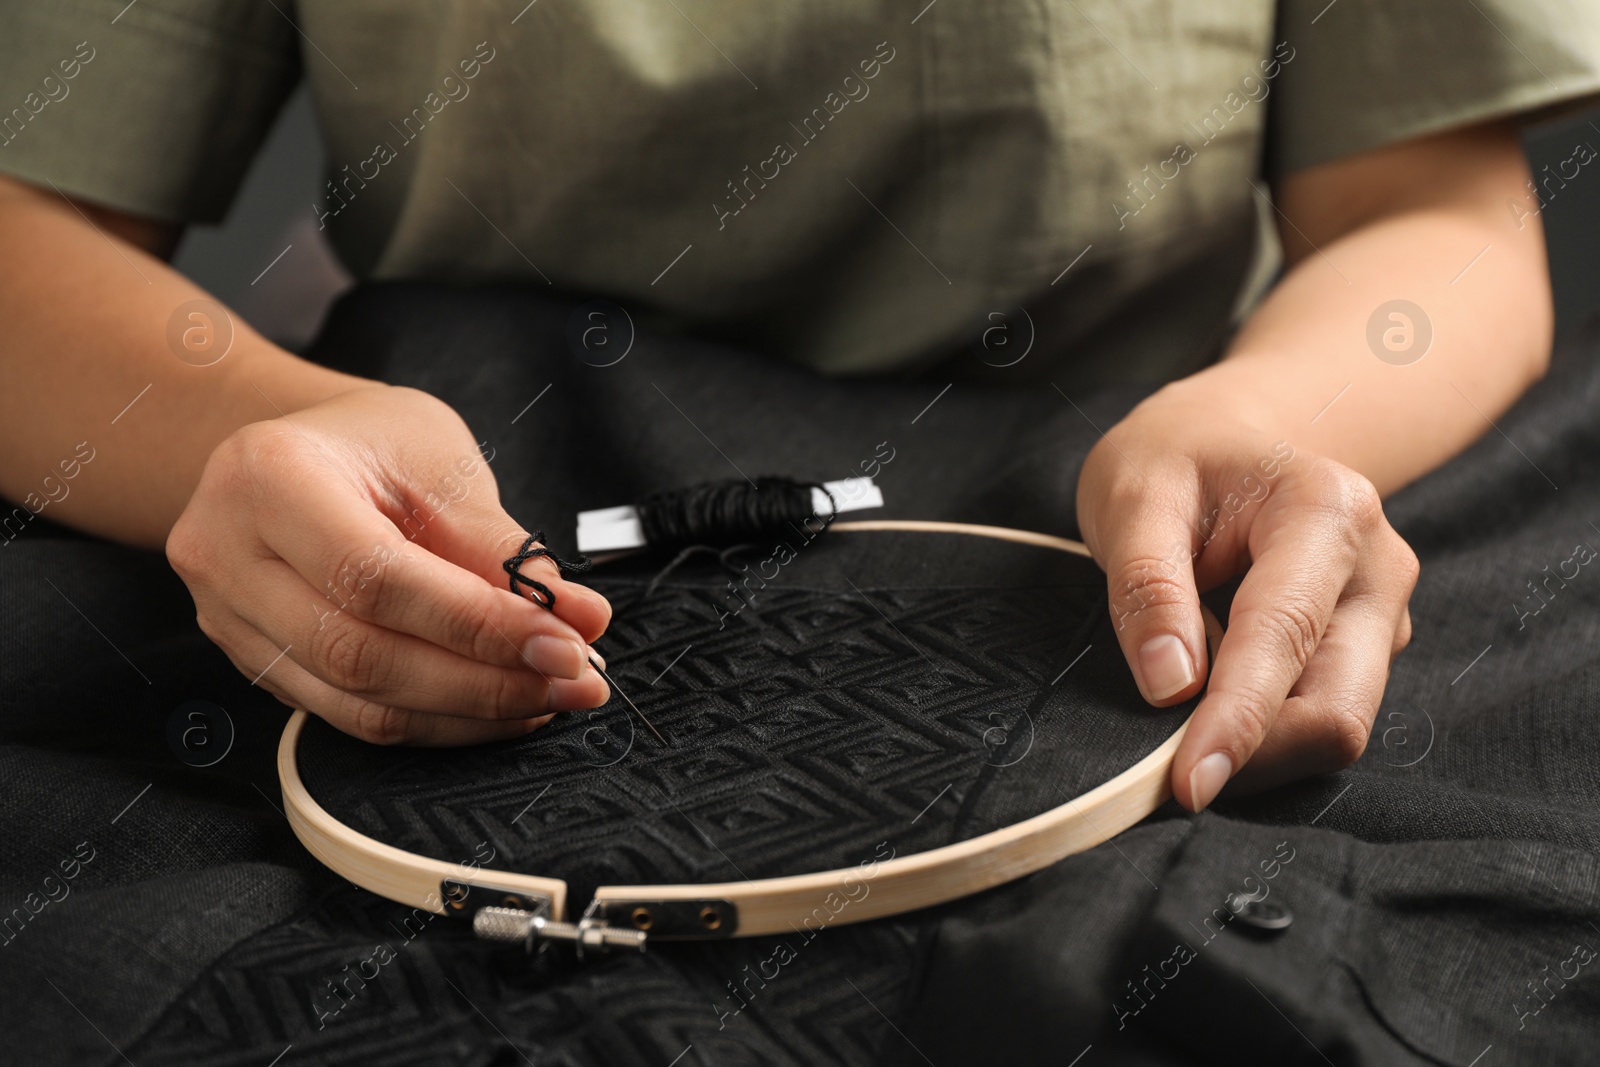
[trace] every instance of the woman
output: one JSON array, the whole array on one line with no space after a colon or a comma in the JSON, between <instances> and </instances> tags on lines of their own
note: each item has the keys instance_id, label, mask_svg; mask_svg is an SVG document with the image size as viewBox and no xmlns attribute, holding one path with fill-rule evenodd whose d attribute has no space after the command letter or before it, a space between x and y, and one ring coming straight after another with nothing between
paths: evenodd
<instances>
[{"instance_id":1,"label":"woman","mask_svg":"<svg viewBox=\"0 0 1600 1067\"><path fill-rule=\"evenodd\" d=\"M1166 383L1105 435L1080 472L1080 529L1107 575L1122 648L1147 700L1165 707L1210 686L1174 764L1173 792L1191 811L1206 807L1230 779L1257 788L1350 763L1365 748L1392 658L1408 643L1416 558L1385 521L1380 499L1460 452L1544 372L1553 321L1538 203L1511 119L1595 92L1600 79L1600 14L1564 8L1559 29L1512 5L1248 4L1204 12L1184 3L783 7L706 4L387 5L376 15L317 0L288 8L204 0L142 0L121 9L13 5L0 15L0 103L6 106L0 180L0 491L26 511L166 553L194 595L200 624L241 670L284 700L370 741L457 745L524 734L556 712L600 705L608 690L585 661L610 615L606 600L535 561L559 596L555 616L507 593L500 564L527 537L489 491L476 491L409 540L399 528L412 503L477 447L456 413L432 397L320 368L268 343L165 265L186 223L219 219L280 104L301 74L312 84L331 164L312 214L358 276L527 281L652 307L662 320L843 375L906 372L1074 390L1111 380ZM958 352L1023 307L1036 334L1028 359L978 376ZM40 495L39 477L113 415L118 425L70 496ZM1244 575L1216 662L1208 662L1196 591ZM322 590L353 568L364 580L331 616Z\"/></svg>"}]
</instances>

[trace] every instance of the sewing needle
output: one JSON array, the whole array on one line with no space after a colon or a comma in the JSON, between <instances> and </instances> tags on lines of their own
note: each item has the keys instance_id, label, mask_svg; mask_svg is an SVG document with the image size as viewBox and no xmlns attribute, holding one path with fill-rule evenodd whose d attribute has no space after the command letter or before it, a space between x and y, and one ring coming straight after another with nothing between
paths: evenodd
<instances>
[{"instance_id":1,"label":"sewing needle","mask_svg":"<svg viewBox=\"0 0 1600 1067\"><path fill-rule=\"evenodd\" d=\"M663 747L670 747L669 743L632 700L614 681L592 656L588 662L626 703L655 736Z\"/></svg>"}]
</instances>

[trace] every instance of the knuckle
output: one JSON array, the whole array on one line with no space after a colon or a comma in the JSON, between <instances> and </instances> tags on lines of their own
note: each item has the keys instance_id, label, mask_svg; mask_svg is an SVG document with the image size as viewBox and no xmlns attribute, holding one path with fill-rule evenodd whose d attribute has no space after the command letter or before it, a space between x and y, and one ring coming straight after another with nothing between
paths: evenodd
<instances>
[{"instance_id":1,"label":"knuckle","mask_svg":"<svg viewBox=\"0 0 1600 1067\"><path fill-rule=\"evenodd\" d=\"M497 530L485 531L489 536L494 536L495 554L503 558L509 558L517 553L530 534L524 531L513 522L506 526L499 526Z\"/></svg>"},{"instance_id":2,"label":"knuckle","mask_svg":"<svg viewBox=\"0 0 1600 1067\"><path fill-rule=\"evenodd\" d=\"M478 662L509 664L518 661L518 647L511 635L518 633L518 623L506 611L506 598L497 595L496 591L476 588L450 595L443 603L437 603L429 621L430 640Z\"/></svg>"},{"instance_id":3,"label":"knuckle","mask_svg":"<svg viewBox=\"0 0 1600 1067\"><path fill-rule=\"evenodd\" d=\"M371 620L382 616L390 600L393 586L390 550L380 545L347 550L334 561L336 565L322 590L341 608L350 610L359 618Z\"/></svg>"},{"instance_id":4,"label":"knuckle","mask_svg":"<svg viewBox=\"0 0 1600 1067\"><path fill-rule=\"evenodd\" d=\"M1112 606L1121 626L1128 616L1149 607L1169 607L1186 605L1190 599L1190 590L1178 563L1172 558L1142 557L1120 562L1109 577L1109 586Z\"/></svg>"},{"instance_id":5,"label":"knuckle","mask_svg":"<svg viewBox=\"0 0 1600 1067\"><path fill-rule=\"evenodd\" d=\"M1147 488L1126 470L1126 465L1115 461L1119 458L1114 451L1112 439L1105 437L1096 445L1094 451L1109 464L1102 476L1099 491L1100 503L1105 512L1112 515L1125 514L1141 506L1147 496Z\"/></svg>"},{"instance_id":6,"label":"knuckle","mask_svg":"<svg viewBox=\"0 0 1600 1067\"><path fill-rule=\"evenodd\" d=\"M1111 531L1095 529L1105 523L1116 523L1117 517L1139 513L1149 496L1149 484L1132 469L1123 457L1128 454L1127 449L1137 449L1136 442L1119 439L1123 436L1119 427L1112 427L1091 449L1085 460L1079 479L1077 498L1081 514L1099 520L1089 523L1082 533L1103 548L1110 543L1110 538L1097 535Z\"/></svg>"},{"instance_id":7,"label":"knuckle","mask_svg":"<svg viewBox=\"0 0 1600 1067\"><path fill-rule=\"evenodd\" d=\"M1241 621L1261 629L1293 665L1296 677L1302 672L1314 653L1320 639L1321 629L1318 614L1311 606L1301 601L1286 598L1277 601L1267 607L1249 611L1247 619Z\"/></svg>"},{"instance_id":8,"label":"knuckle","mask_svg":"<svg viewBox=\"0 0 1600 1067\"><path fill-rule=\"evenodd\" d=\"M1313 475L1315 481L1313 495L1316 504L1361 531L1369 531L1385 524L1381 497L1373 483L1362 474L1346 466L1329 461L1318 468Z\"/></svg>"},{"instance_id":9,"label":"knuckle","mask_svg":"<svg viewBox=\"0 0 1600 1067\"><path fill-rule=\"evenodd\" d=\"M487 712L487 717L498 720L524 718L534 713L543 713L547 701L547 693L539 690L534 678L524 677L517 671L501 668L490 668L480 687L480 707Z\"/></svg>"},{"instance_id":10,"label":"knuckle","mask_svg":"<svg viewBox=\"0 0 1600 1067\"><path fill-rule=\"evenodd\" d=\"M255 450L255 443L263 437L265 432L261 423L252 423L240 428L226 437L213 448L203 469L202 476L208 490L216 479L232 476L248 468Z\"/></svg>"},{"instance_id":11,"label":"knuckle","mask_svg":"<svg viewBox=\"0 0 1600 1067\"><path fill-rule=\"evenodd\" d=\"M1391 649L1391 659L1399 655L1410 644L1413 634L1413 626L1409 610L1404 610L1401 615L1395 634Z\"/></svg>"},{"instance_id":12,"label":"knuckle","mask_svg":"<svg viewBox=\"0 0 1600 1067\"><path fill-rule=\"evenodd\" d=\"M1273 722L1277 708L1272 697L1264 690L1252 687L1234 689L1232 702L1233 732L1248 742L1241 748L1252 752L1266 736Z\"/></svg>"},{"instance_id":13,"label":"knuckle","mask_svg":"<svg viewBox=\"0 0 1600 1067\"><path fill-rule=\"evenodd\" d=\"M187 583L200 580L209 571L212 557L212 541L205 533L201 524L191 519L187 510L179 518L169 533L164 546L167 559L175 572Z\"/></svg>"},{"instance_id":14,"label":"knuckle","mask_svg":"<svg viewBox=\"0 0 1600 1067\"><path fill-rule=\"evenodd\" d=\"M216 621L209 612L202 610L196 610L196 624L201 633L212 643L221 648L226 648L221 630Z\"/></svg>"},{"instance_id":15,"label":"knuckle","mask_svg":"<svg viewBox=\"0 0 1600 1067\"><path fill-rule=\"evenodd\" d=\"M207 491L229 497L252 494L263 481L271 479L299 459L304 445L291 428L269 421L246 425L225 439L212 453L204 473Z\"/></svg>"},{"instance_id":16,"label":"knuckle","mask_svg":"<svg viewBox=\"0 0 1600 1067\"><path fill-rule=\"evenodd\" d=\"M314 652L329 681L343 690L354 693L373 693L378 691L386 674L388 655L378 633L366 625L353 621L337 620L321 631Z\"/></svg>"},{"instance_id":17,"label":"knuckle","mask_svg":"<svg viewBox=\"0 0 1600 1067\"><path fill-rule=\"evenodd\" d=\"M453 645L478 662L507 664L521 661L519 648L509 635L517 632L517 623L506 610L507 599L490 590L487 595L469 600L462 598L447 614L448 635Z\"/></svg>"},{"instance_id":18,"label":"knuckle","mask_svg":"<svg viewBox=\"0 0 1600 1067\"><path fill-rule=\"evenodd\" d=\"M1405 541L1396 535L1399 545L1397 560L1401 583L1405 591L1407 600L1415 588L1420 577L1421 569L1420 561L1415 553Z\"/></svg>"},{"instance_id":19,"label":"knuckle","mask_svg":"<svg viewBox=\"0 0 1600 1067\"><path fill-rule=\"evenodd\" d=\"M358 701L351 717L352 731L358 738L373 744L390 746L402 744L410 740L410 730L413 716L409 711L367 701Z\"/></svg>"},{"instance_id":20,"label":"knuckle","mask_svg":"<svg viewBox=\"0 0 1600 1067\"><path fill-rule=\"evenodd\" d=\"M1387 525L1383 509L1381 497L1373 483L1367 477L1349 470L1340 483L1342 508L1361 529L1368 530L1380 528Z\"/></svg>"},{"instance_id":21,"label":"knuckle","mask_svg":"<svg viewBox=\"0 0 1600 1067\"><path fill-rule=\"evenodd\" d=\"M1323 736L1320 748L1333 770L1341 769L1357 762L1365 752L1370 737L1375 707L1369 707L1369 702L1359 697L1350 697L1328 705L1322 729Z\"/></svg>"},{"instance_id":22,"label":"knuckle","mask_svg":"<svg viewBox=\"0 0 1600 1067\"><path fill-rule=\"evenodd\" d=\"M303 447L301 439L293 428L275 420L247 424L230 436L224 443L223 458L231 461L226 465L248 468L273 466L299 456Z\"/></svg>"},{"instance_id":23,"label":"knuckle","mask_svg":"<svg viewBox=\"0 0 1600 1067\"><path fill-rule=\"evenodd\" d=\"M297 455L304 447L302 442L292 439L293 431L266 421L247 425L235 431L216 446L206 461L185 517L190 516L196 505L208 505L226 515L236 515L241 509L252 507L259 498L270 493L274 480L282 476L290 465L290 454ZM196 526L206 524L191 520Z\"/></svg>"}]
</instances>

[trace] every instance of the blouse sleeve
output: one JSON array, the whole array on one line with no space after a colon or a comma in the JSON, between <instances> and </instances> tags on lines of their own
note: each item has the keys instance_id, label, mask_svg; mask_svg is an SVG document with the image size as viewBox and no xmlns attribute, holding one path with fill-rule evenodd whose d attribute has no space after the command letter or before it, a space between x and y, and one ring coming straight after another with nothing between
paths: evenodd
<instances>
[{"instance_id":1,"label":"blouse sleeve","mask_svg":"<svg viewBox=\"0 0 1600 1067\"><path fill-rule=\"evenodd\" d=\"M241 3L231 0L22 0L0 4L0 171L99 204L167 222L215 222L224 216L251 160L299 76L298 40L289 0Z\"/></svg>"},{"instance_id":2,"label":"blouse sleeve","mask_svg":"<svg viewBox=\"0 0 1600 1067\"><path fill-rule=\"evenodd\" d=\"M1279 0L1276 36L1284 62L1269 110L1266 168L1281 173L1426 134L1503 117L1550 112L1600 94L1600 3L1582 0Z\"/></svg>"}]
</instances>

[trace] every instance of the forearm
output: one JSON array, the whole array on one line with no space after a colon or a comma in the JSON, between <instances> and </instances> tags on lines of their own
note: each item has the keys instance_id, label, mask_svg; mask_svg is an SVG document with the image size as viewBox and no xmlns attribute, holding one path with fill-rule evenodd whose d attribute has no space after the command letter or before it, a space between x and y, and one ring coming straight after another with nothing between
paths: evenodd
<instances>
[{"instance_id":1,"label":"forearm","mask_svg":"<svg viewBox=\"0 0 1600 1067\"><path fill-rule=\"evenodd\" d=\"M368 383L316 366L270 344L232 315L233 341L225 356L209 366L196 366L208 357L181 358L169 341L169 323L180 306L207 295L159 259L95 225L61 197L0 179L0 231L7 235L0 255L0 329L0 494L7 502L0 546L10 542L37 514L122 542L158 548L190 497L210 453L228 434L249 423L272 418Z\"/></svg>"},{"instance_id":2,"label":"forearm","mask_svg":"<svg viewBox=\"0 0 1600 1067\"><path fill-rule=\"evenodd\" d=\"M1518 157L1501 160L1480 178L1427 201L1381 216L1301 252L1297 263L1243 326L1223 361L1177 386L1224 408L1267 433L1336 460L1362 473L1386 495L1441 464L1479 437L1545 371L1551 339L1553 315L1542 230L1537 221L1521 226L1505 205L1506 195L1520 194L1525 170ZM1374 311L1398 298L1411 301L1427 318L1413 323L1412 345L1419 344L1424 328L1432 334L1425 353L1385 350L1381 333L1405 325L1380 315L1376 352L1368 333ZM1390 340L1403 348L1407 337L1399 331Z\"/></svg>"}]
</instances>

